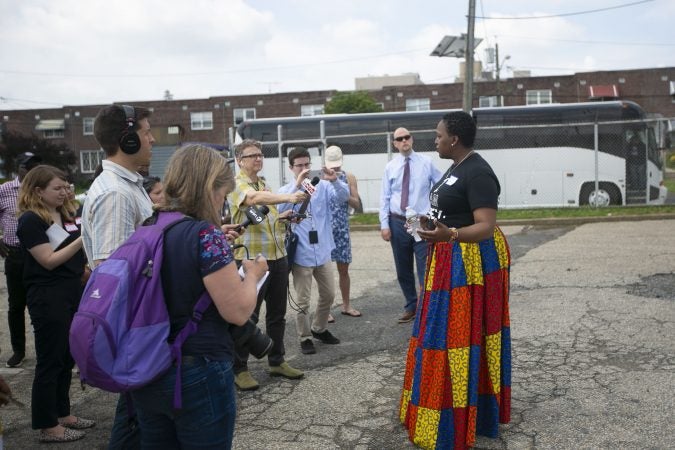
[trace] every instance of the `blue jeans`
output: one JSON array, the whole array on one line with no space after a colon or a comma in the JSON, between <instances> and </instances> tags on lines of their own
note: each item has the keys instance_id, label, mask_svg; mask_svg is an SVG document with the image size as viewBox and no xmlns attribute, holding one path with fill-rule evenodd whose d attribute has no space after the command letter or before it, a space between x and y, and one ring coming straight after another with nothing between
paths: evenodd
<instances>
[{"instance_id":1,"label":"blue jeans","mask_svg":"<svg viewBox=\"0 0 675 450\"><path fill-rule=\"evenodd\" d=\"M231 449L236 413L236 396L234 386L234 378L231 361L210 361L204 358L186 356L182 368L182 410L173 410L174 386L176 371L173 367L161 378L147 386L131 392L141 431L141 448L146 449Z\"/></svg>"},{"instance_id":2,"label":"blue jeans","mask_svg":"<svg viewBox=\"0 0 675 450\"><path fill-rule=\"evenodd\" d=\"M397 279L405 298L405 311L413 312L416 310L417 294L417 288L414 273L415 268L414 261L416 263L419 285L423 284L425 275L427 251L428 243L424 240L416 242L412 236L405 231L405 220L401 218L390 216L389 223L391 234L390 243L392 247L397 275Z\"/></svg>"},{"instance_id":3,"label":"blue jeans","mask_svg":"<svg viewBox=\"0 0 675 450\"><path fill-rule=\"evenodd\" d=\"M123 393L119 396L108 446L108 450L140 450L140 433L134 407L131 406L133 416L129 419L129 407L127 399L127 394Z\"/></svg>"}]
</instances>

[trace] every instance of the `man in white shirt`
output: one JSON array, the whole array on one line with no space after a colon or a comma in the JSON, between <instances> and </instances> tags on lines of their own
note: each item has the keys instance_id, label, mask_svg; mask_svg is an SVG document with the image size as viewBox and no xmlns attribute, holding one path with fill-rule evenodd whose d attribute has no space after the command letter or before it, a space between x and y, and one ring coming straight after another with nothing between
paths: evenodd
<instances>
[{"instance_id":1,"label":"man in white shirt","mask_svg":"<svg viewBox=\"0 0 675 450\"><path fill-rule=\"evenodd\" d=\"M417 297L417 287L415 283L413 257L416 263L419 286L424 282L427 247L427 241L415 241L405 230L406 208L411 208L417 214L426 214L430 208L429 194L432 186L441 178L442 174L433 164L430 158L413 150L413 137L407 129L399 128L394 131L393 145L400 152L387 165L383 176L379 216L382 238L390 243L392 247L398 281L405 299L404 313L398 320L399 324L412 321L415 316Z\"/></svg>"},{"instance_id":2,"label":"man in white shirt","mask_svg":"<svg viewBox=\"0 0 675 450\"><path fill-rule=\"evenodd\" d=\"M91 268L106 259L127 239L144 220L152 215L152 203L142 184L143 178L136 170L141 166L148 166L150 162L152 146L154 142L148 118L151 113L148 109L123 105L111 105L102 109L96 118L94 126L95 137L105 152L107 158L102 163L103 171L94 181L84 202L82 217L82 228L83 246ZM140 434L137 426L131 426L127 417L128 412L124 393L119 398L108 449L130 449L140 448Z\"/></svg>"}]
</instances>

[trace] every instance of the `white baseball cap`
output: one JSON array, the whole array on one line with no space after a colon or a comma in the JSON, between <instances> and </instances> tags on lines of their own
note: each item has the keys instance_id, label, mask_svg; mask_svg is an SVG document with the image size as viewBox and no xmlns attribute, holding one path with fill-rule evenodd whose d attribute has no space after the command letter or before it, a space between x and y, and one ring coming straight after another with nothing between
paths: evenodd
<instances>
[{"instance_id":1,"label":"white baseball cap","mask_svg":"<svg viewBox=\"0 0 675 450\"><path fill-rule=\"evenodd\" d=\"M325 152L325 166L330 169L336 168L337 167L341 167L343 162L343 157L341 149L337 146L329 146Z\"/></svg>"}]
</instances>

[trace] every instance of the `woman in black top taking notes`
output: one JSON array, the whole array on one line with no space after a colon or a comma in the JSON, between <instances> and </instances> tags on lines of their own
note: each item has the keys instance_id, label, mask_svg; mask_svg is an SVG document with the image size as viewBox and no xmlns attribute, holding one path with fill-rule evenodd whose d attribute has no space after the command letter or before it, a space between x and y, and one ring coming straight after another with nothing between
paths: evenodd
<instances>
[{"instance_id":1,"label":"woman in black top taking notes","mask_svg":"<svg viewBox=\"0 0 675 450\"><path fill-rule=\"evenodd\" d=\"M81 278L84 268L84 257L79 227L74 221L75 205L68 198L69 183L61 170L47 165L40 165L31 170L21 182L18 207L19 215L17 233L25 259L24 281L27 291L27 305L35 334L36 361L35 375L32 388L32 428L40 431L39 439L43 442L70 442L85 437L81 429L94 426L94 421L76 417L70 411L69 391L74 363L69 351L69 329L81 295Z\"/></svg>"}]
</instances>

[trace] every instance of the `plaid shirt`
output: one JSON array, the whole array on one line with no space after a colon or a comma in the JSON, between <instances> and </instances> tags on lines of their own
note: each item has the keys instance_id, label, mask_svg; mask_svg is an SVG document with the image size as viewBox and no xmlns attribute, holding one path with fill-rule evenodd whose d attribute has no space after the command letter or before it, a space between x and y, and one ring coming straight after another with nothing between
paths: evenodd
<instances>
[{"instance_id":1,"label":"plaid shirt","mask_svg":"<svg viewBox=\"0 0 675 450\"><path fill-rule=\"evenodd\" d=\"M0 226L3 232L3 241L7 246L16 247L20 245L19 241L16 235L17 225L17 210L18 196L20 185L19 179L15 178L14 180L3 183L0 187Z\"/></svg>"},{"instance_id":2,"label":"plaid shirt","mask_svg":"<svg viewBox=\"0 0 675 450\"><path fill-rule=\"evenodd\" d=\"M268 205L270 210L266 217L260 224L248 226L245 232L235 243L242 244L248 248L250 257L255 257L259 252L269 260L275 260L283 258L286 254L284 243L284 236L285 228L278 218L278 209L273 205ZM261 191L270 189L266 186L264 178L259 177L258 182L253 182L244 172L239 171L235 179L236 185L234 190L228 196L228 201L232 217L232 223L241 223L247 217L242 209L245 205L246 193L251 190ZM235 252L235 259L242 260L246 258L246 251L242 248L237 248Z\"/></svg>"},{"instance_id":3,"label":"plaid shirt","mask_svg":"<svg viewBox=\"0 0 675 450\"><path fill-rule=\"evenodd\" d=\"M152 215L152 203L142 184L142 176L108 160L102 161L103 171L94 181L87 193L84 203L82 215L82 228L83 246L88 260L91 266L97 260L107 259L135 230L144 220Z\"/></svg>"}]
</instances>

